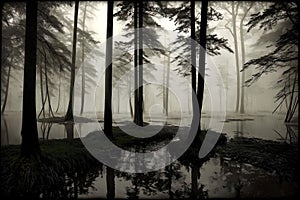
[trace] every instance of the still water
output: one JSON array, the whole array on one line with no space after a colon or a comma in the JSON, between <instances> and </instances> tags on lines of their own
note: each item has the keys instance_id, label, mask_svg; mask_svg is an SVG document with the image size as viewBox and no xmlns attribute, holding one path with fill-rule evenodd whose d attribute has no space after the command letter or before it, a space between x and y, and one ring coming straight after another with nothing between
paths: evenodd
<instances>
[{"instance_id":1,"label":"still water","mask_svg":"<svg viewBox=\"0 0 300 200\"><path fill-rule=\"evenodd\" d=\"M223 158L218 155L203 163L196 165L189 163L177 161L159 171L142 174L136 174L124 173L114 170L102 165L95 169L83 169L75 173L77 178L70 174L67 182L70 185L66 191L70 197L83 198L104 198L108 197L123 198L161 199L174 198L187 198L192 197L196 198L207 197L211 198L238 197L285 197L295 195L298 189L296 183L284 181L274 172L269 172L246 163L241 163ZM228 138L239 136L260 138L269 140L284 141L289 143L297 141L298 125L286 127L283 122L285 116L280 114L272 115L262 112L258 113L238 116L233 113L227 113L222 133L226 133ZM20 144L21 140L20 134L21 128L21 113L7 113L1 120L1 145L14 144ZM71 137L63 124L39 123L38 122L39 137L42 139L59 139ZM207 128L210 119L208 115L204 114L202 119L203 129ZM116 121L124 121L129 120L120 114L115 116ZM168 118L168 124L177 124L178 118ZM158 123L161 119L151 120L152 124ZM76 129L73 137L78 137Z\"/></svg>"},{"instance_id":2,"label":"still water","mask_svg":"<svg viewBox=\"0 0 300 200\"><path fill-rule=\"evenodd\" d=\"M293 136L298 132L298 123L287 127L284 123L284 114L271 114L267 112L258 112L254 114L249 114L239 115L235 113L227 113L224 121L222 133L226 133L227 137L231 138L235 136L253 137L270 140L276 140L280 141L284 140L288 142L295 139ZM3 116L1 118L1 145L14 144L21 144L21 137L20 133L21 131L22 117L21 112L8 112ZM38 127L39 137L42 139L60 139L67 138L67 132L64 124L52 123L44 123L38 122ZM209 129L210 116L208 114L204 113L202 117L202 129ZM131 120L128 115L116 114L114 116L114 120L120 123ZM179 125L179 118L175 117L169 117L166 123L173 125ZM161 120L159 117L151 119L150 124L156 125ZM186 125L185 119L191 119L187 117L183 117L182 120L183 125ZM75 128L74 137L78 137L77 131ZM145 121L149 121L146 117ZM103 123L99 124L103 126Z\"/></svg>"}]
</instances>

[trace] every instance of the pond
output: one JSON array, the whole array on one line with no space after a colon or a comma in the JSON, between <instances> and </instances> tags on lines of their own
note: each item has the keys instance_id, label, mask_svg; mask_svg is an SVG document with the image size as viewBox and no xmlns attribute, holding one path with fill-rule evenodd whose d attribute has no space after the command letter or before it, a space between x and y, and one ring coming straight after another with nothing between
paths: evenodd
<instances>
[{"instance_id":1,"label":"pond","mask_svg":"<svg viewBox=\"0 0 300 200\"><path fill-rule=\"evenodd\" d=\"M270 140L278 140L280 141L285 140L288 142L295 139L294 135L298 132L298 123L291 126L286 126L284 123L285 114L271 114L267 112L260 112L253 114L245 114L227 113L224 124L222 133L226 133L227 137L231 138L235 136L252 137L260 138ZM21 112L7 112L1 119L1 145L14 144L21 144L21 124L22 116ZM67 138L67 132L65 127L63 124L53 123L46 123L38 122L38 127L39 137L42 139L60 139ZM114 120L118 122L127 121L131 120L128 115L114 114ZM204 113L202 119L203 129L209 128L208 126L210 118L208 114ZM176 125L180 119L176 117L173 118L169 117L167 123ZM158 117L151 122L152 125L158 122L162 119ZM75 128L74 138L78 137L77 131ZM185 125L185 119L183 116L183 125ZM103 126L103 122L99 123Z\"/></svg>"},{"instance_id":2,"label":"pond","mask_svg":"<svg viewBox=\"0 0 300 200\"><path fill-rule=\"evenodd\" d=\"M205 162L192 163L191 161L184 162L179 159L163 169L158 171L140 174L136 174L126 173L114 170L101 164L97 167L92 169L78 169L70 174L63 174L65 184L61 192L67 197L84 198L130 198L153 199L184 198L221 198L244 197L288 197L296 195L298 190L298 186L296 182L283 179L275 171L267 171L247 163L242 163L216 154ZM296 143L298 135L298 126L286 127L283 122L284 115L269 115L265 113L257 113L254 115L242 115L238 116L233 113L228 113L224 125L223 132L230 138L240 136L291 143ZM1 118L1 145L4 146L10 144L20 144L21 140L20 133L21 113L10 113ZM77 130L73 136L69 134L70 130L62 124L40 123L38 123L39 136L42 140L53 139L78 138ZM209 115L203 115L203 128L207 126L209 119ZM168 124L176 124L178 119L174 118L168 120ZM120 114L115 120L124 121L128 120ZM47 194L46 190L41 196ZM155 124L154 120L151 124Z\"/></svg>"}]
</instances>

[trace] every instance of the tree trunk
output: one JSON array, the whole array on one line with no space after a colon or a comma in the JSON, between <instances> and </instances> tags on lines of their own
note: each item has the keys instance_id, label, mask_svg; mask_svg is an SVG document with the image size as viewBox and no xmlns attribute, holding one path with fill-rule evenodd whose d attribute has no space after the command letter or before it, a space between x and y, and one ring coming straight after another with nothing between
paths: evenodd
<instances>
[{"instance_id":1,"label":"tree trunk","mask_svg":"<svg viewBox=\"0 0 300 200\"><path fill-rule=\"evenodd\" d=\"M137 29L138 19L138 4L137 0L135 0L134 3L134 89L135 87L134 94L134 121L137 125L138 123L138 99L139 95L138 84L138 33Z\"/></svg>"},{"instance_id":2,"label":"tree trunk","mask_svg":"<svg viewBox=\"0 0 300 200\"><path fill-rule=\"evenodd\" d=\"M30 3L26 3L26 20L25 43L25 51L24 72L23 95L22 126L21 133L22 137L21 152L21 156L26 157L34 156L39 157L40 153L40 149L39 145L38 136L36 116L36 101L35 97L36 93L36 62L37 40L37 0Z\"/></svg>"},{"instance_id":3,"label":"tree trunk","mask_svg":"<svg viewBox=\"0 0 300 200\"><path fill-rule=\"evenodd\" d=\"M114 2L110 0L110 1L107 2L107 32L106 39L107 37L106 50L106 58L105 85L105 98L104 119L104 131L107 136L112 138L113 137L112 128L112 66L113 40L112 35L113 37L113 10Z\"/></svg>"},{"instance_id":4,"label":"tree trunk","mask_svg":"<svg viewBox=\"0 0 300 200\"><path fill-rule=\"evenodd\" d=\"M61 92L61 77L62 69L60 65L59 83L58 90L58 100L57 107L55 113L59 113L58 112L60 106Z\"/></svg>"},{"instance_id":5,"label":"tree trunk","mask_svg":"<svg viewBox=\"0 0 300 200\"><path fill-rule=\"evenodd\" d=\"M294 100L295 87L296 85L297 79L297 75L295 72L295 76L293 84L292 91L290 91L291 95L290 100L288 104L288 107L286 116L284 122L290 122L292 120L295 110L297 106L297 101L299 100Z\"/></svg>"},{"instance_id":6,"label":"tree trunk","mask_svg":"<svg viewBox=\"0 0 300 200\"><path fill-rule=\"evenodd\" d=\"M75 73L76 57L76 53L77 35L77 28L78 14L79 0L75 1L74 19L73 36L73 40L72 55L71 74L70 91L69 96L69 100L68 109L65 117L65 121L73 121L73 102L74 98L73 97L75 78Z\"/></svg>"},{"instance_id":7,"label":"tree trunk","mask_svg":"<svg viewBox=\"0 0 300 200\"><path fill-rule=\"evenodd\" d=\"M82 115L84 109L85 97L85 75L84 64L85 42L85 38L83 34L82 36L82 53L81 57L82 63L81 69L82 67L82 86L81 103L81 107L80 114ZM85 28L86 13L87 7L87 3L89 2L85 2L85 5L83 15L82 30L84 34Z\"/></svg>"},{"instance_id":8,"label":"tree trunk","mask_svg":"<svg viewBox=\"0 0 300 200\"><path fill-rule=\"evenodd\" d=\"M139 3L139 13L138 11L139 17L138 15L139 21L139 59L138 76L139 84L138 101L138 124L139 126L143 126L143 86L143 3L141 0Z\"/></svg>"},{"instance_id":9,"label":"tree trunk","mask_svg":"<svg viewBox=\"0 0 300 200\"><path fill-rule=\"evenodd\" d=\"M1 113L3 115L5 110L8 96L9 89L10 77L11 69L11 65L9 65L8 73L7 76L7 80L5 92L4 102L3 103Z\"/></svg>"},{"instance_id":10,"label":"tree trunk","mask_svg":"<svg viewBox=\"0 0 300 200\"><path fill-rule=\"evenodd\" d=\"M200 172L199 171L199 167L194 165L192 165L191 168L191 195L191 199L197 199L198 197L198 177Z\"/></svg>"},{"instance_id":11,"label":"tree trunk","mask_svg":"<svg viewBox=\"0 0 300 200\"><path fill-rule=\"evenodd\" d=\"M169 96L169 83L170 79L169 81L170 77L169 78L170 74L170 47L168 50L167 68L167 72L166 83L166 90L165 92L166 98L165 102L166 101L165 105L166 107L166 115L167 117L169 112L168 112Z\"/></svg>"},{"instance_id":12,"label":"tree trunk","mask_svg":"<svg viewBox=\"0 0 300 200\"><path fill-rule=\"evenodd\" d=\"M43 73L42 60L42 56L41 54L41 59L40 74L40 91L41 95L42 107L38 115L38 118L40 118L40 115L43 114L44 119L45 117L45 105L47 98L47 96L44 97L43 82Z\"/></svg>"},{"instance_id":13,"label":"tree trunk","mask_svg":"<svg viewBox=\"0 0 300 200\"><path fill-rule=\"evenodd\" d=\"M69 140L73 140L74 138L74 124L72 123L66 123L65 125L65 129L67 133L67 139Z\"/></svg>"},{"instance_id":14,"label":"tree trunk","mask_svg":"<svg viewBox=\"0 0 300 200\"><path fill-rule=\"evenodd\" d=\"M165 77L166 71L166 66L165 57L164 55L163 70L163 86L162 90L163 106L163 114L167 113L166 112L166 96L165 92L166 88L165 89L166 85L165 83L166 83L165 79L167 78Z\"/></svg>"},{"instance_id":15,"label":"tree trunk","mask_svg":"<svg viewBox=\"0 0 300 200\"><path fill-rule=\"evenodd\" d=\"M201 116L203 100L204 90L204 85L205 69L206 49L206 42L207 22L208 2L207 0L203 1L202 0L201 11L201 16L200 35L200 41L199 60L198 80L198 87L197 98L199 106L200 121L199 126L199 131L201 131Z\"/></svg>"},{"instance_id":16,"label":"tree trunk","mask_svg":"<svg viewBox=\"0 0 300 200\"><path fill-rule=\"evenodd\" d=\"M198 122L200 118L196 118L195 115L195 108L197 101L194 96L193 93L196 94L196 46L195 27L195 0L192 0L191 3L191 79L192 91L191 95L192 99L192 107L193 117L192 124L194 124Z\"/></svg>"},{"instance_id":17,"label":"tree trunk","mask_svg":"<svg viewBox=\"0 0 300 200\"><path fill-rule=\"evenodd\" d=\"M119 115L120 111L120 86L118 86L117 97L117 112Z\"/></svg>"},{"instance_id":18,"label":"tree trunk","mask_svg":"<svg viewBox=\"0 0 300 200\"><path fill-rule=\"evenodd\" d=\"M192 0L191 3L191 40L191 64L192 62L191 71L191 75L192 87L195 93L196 93L196 48L195 44L196 39L195 34L195 0Z\"/></svg>"},{"instance_id":19,"label":"tree trunk","mask_svg":"<svg viewBox=\"0 0 300 200\"><path fill-rule=\"evenodd\" d=\"M242 61L242 65L246 64L245 63L245 50L244 39L243 30L244 32L243 27L243 20L241 20L240 25L240 37L241 45ZM242 81L241 90L241 100L240 109L240 113L245 113L244 103L244 99L245 93L244 95L245 89L246 88L242 85L245 83L245 70L243 70L242 73L242 79L241 83Z\"/></svg>"},{"instance_id":20,"label":"tree trunk","mask_svg":"<svg viewBox=\"0 0 300 200\"><path fill-rule=\"evenodd\" d=\"M129 102L129 106L130 110L131 118L133 118L133 111L131 99L131 76L129 76L128 81L128 92Z\"/></svg>"},{"instance_id":21,"label":"tree trunk","mask_svg":"<svg viewBox=\"0 0 300 200\"><path fill-rule=\"evenodd\" d=\"M115 197L115 182L114 177L115 179L114 171L115 170L109 167L107 167L106 170L106 175L107 191L107 199L114 199Z\"/></svg>"},{"instance_id":22,"label":"tree trunk","mask_svg":"<svg viewBox=\"0 0 300 200\"><path fill-rule=\"evenodd\" d=\"M1 65L1 70L2 68L2 13L3 7L3 3L1 0L0 5L0 10L1 8L0 17L0 21L1 19L0 24L1 22L0 27L0 53L1 63L0 61ZM4 112L5 107L6 106L2 107L1 113L3 114ZM8 88L7 86L6 91ZM5 103L2 104L4 105L7 103L3 104ZM5 98L7 98L6 96Z\"/></svg>"},{"instance_id":23,"label":"tree trunk","mask_svg":"<svg viewBox=\"0 0 300 200\"><path fill-rule=\"evenodd\" d=\"M238 112L239 108L240 96L240 73L239 68L240 70L239 63L239 57L238 43L237 39L236 22L236 17L238 10L234 8L234 2L232 2L232 18L233 36L234 41L235 55L236 70L237 80L237 88L236 105L235 112Z\"/></svg>"},{"instance_id":24,"label":"tree trunk","mask_svg":"<svg viewBox=\"0 0 300 200\"><path fill-rule=\"evenodd\" d=\"M244 21L248 13L252 7L253 5L253 3L251 3L249 7L246 9L244 9L244 14L240 22L240 38L241 44L242 62L242 66L246 63L246 59L244 39L244 30L243 25L244 27ZM241 113L245 113L244 103L245 99L245 87L243 85L245 82L245 76L246 71L244 69L242 72L242 78L241 95L240 112Z\"/></svg>"},{"instance_id":25,"label":"tree trunk","mask_svg":"<svg viewBox=\"0 0 300 200\"><path fill-rule=\"evenodd\" d=\"M44 64L45 69L45 73L46 89L46 93L48 100L49 113L49 117L52 117L50 116L54 117L54 116L51 104L49 89L48 82L48 76L46 62L47 64L47 58L45 53L45 66Z\"/></svg>"}]
</instances>

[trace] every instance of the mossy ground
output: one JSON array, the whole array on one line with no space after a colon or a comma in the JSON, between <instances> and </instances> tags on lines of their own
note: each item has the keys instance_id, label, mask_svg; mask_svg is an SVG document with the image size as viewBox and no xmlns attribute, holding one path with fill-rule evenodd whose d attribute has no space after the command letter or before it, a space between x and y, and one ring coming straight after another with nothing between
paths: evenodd
<instances>
[{"instance_id":1,"label":"mossy ground","mask_svg":"<svg viewBox=\"0 0 300 200\"><path fill-rule=\"evenodd\" d=\"M221 148L217 148L217 152L219 153L221 157L226 157L232 160L250 164L254 166L271 172L275 171L281 178L289 180L297 180L299 177L298 169L299 167L299 163L298 144L289 144L281 142L260 139L256 138L236 137L229 140L227 144Z\"/></svg>"}]
</instances>

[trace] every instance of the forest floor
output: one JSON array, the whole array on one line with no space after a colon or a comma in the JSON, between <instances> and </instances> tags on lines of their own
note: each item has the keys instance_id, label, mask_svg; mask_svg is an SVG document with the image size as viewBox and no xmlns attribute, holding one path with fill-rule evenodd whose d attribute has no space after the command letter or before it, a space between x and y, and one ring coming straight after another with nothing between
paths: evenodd
<instances>
[{"instance_id":1,"label":"forest floor","mask_svg":"<svg viewBox=\"0 0 300 200\"><path fill-rule=\"evenodd\" d=\"M255 138L236 137L229 140L226 145L221 147L216 150L220 155L223 159L228 160L237 161L243 163L247 163L252 165L266 170L267 171L274 172L284 179L291 180L295 180L299 179L299 155L298 144L289 144L284 142L280 142Z\"/></svg>"}]
</instances>

